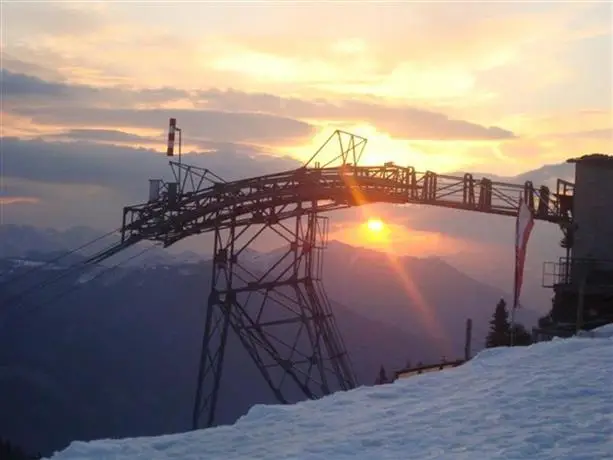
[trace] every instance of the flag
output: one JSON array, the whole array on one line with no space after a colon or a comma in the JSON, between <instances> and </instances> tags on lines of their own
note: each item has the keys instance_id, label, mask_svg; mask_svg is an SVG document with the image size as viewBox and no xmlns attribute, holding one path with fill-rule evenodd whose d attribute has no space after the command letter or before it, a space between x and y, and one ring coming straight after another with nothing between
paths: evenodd
<instances>
[{"instance_id":1,"label":"flag","mask_svg":"<svg viewBox=\"0 0 613 460\"><path fill-rule=\"evenodd\" d=\"M175 131L176 129L176 119L174 118L170 118L169 123L168 139L167 148L167 156L174 156Z\"/></svg>"},{"instance_id":2,"label":"flag","mask_svg":"<svg viewBox=\"0 0 613 460\"><path fill-rule=\"evenodd\" d=\"M518 307L523 278L524 265L528 240L534 225L534 219L531 211L524 200L520 196L520 200L516 223L515 248L515 267L514 298L513 309Z\"/></svg>"}]
</instances>

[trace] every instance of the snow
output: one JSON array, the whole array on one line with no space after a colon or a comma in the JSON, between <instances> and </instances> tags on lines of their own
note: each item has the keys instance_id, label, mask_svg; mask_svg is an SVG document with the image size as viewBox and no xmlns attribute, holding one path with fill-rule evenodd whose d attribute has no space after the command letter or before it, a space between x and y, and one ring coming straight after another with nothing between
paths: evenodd
<instances>
[{"instance_id":1,"label":"snow","mask_svg":"<svg viewBox=\"0 0 613 460\"><path fill-rule=\"evenodd\" d=\"M613 324L582 336L535 344L529 347L487 349L460 367L400 380L388 385L366 387L288 406L255 406L233 425L180 434L144 438L74 442L64 451L53 456L54 460L92 459L139 460L186 459L335 459L409 459L493 459L584 460L611 459L613 455Z\"/></svg>"},{"instance_id":2,"label":"snow","mask_svg":"<svg viewBox=\"0 0 613 460\"><path fill-rule=\"evenodd\" d=\"M14 259L8 258L7 260L11 262L15 267L28 268L32 269L32 268L48 270L61 270L65 268L61 266L50 262L18 258ZM11 270L11 271L15 271L15 268Z\"/></svg>"}]
</instances>

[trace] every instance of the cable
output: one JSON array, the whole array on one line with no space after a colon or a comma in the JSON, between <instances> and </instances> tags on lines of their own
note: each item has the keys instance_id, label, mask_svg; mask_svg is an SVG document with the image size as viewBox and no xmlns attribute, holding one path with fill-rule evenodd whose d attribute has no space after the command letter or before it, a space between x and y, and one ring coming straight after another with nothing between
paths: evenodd
<instances>
[{"instance_id":1,"label":"cable","mask_svg":"<svg viewBox=\"0 0 613 460\"><path fill-rule=\"evenodd\" d=\"M71 265L61 272L58 276L50 277L35 285L25 289L22 291L4 301L3 308L7 308L14 302L41 288L43 288L67 276L77 269L87 268L89 265L87 260L83 261L80 261ZM108 246L103 250L98 253L102 254L119 245L115 243ZM8 283L3 283L3 285L7 284Z\"/></svg>"},{"instance_id":2,"label":"cable","mask_svg":"<svg viewBox=\"0 0 613 460\"><path fill-rule=\"evenodd\" d=\"M62 254L40 265L30 269L25 272L8 279L8 280L2 282L2 286L7 283L13 282L41 269L49 265L57 262L62 259L79 251L91 245L108 236L121 230L121 227L108 232L94 239L89 242L82 245L76 248ZM8 276L8 272L6 275L0 275L0 280L4 276Z\"/></svg>"},{"instance_id":3,"label":"cable","mask_svg":"<svg viewBox=\"0 0 613 460\"><path fill-rule=\"evenodd\" d=\"M30 314L35 310L43 305L47 305L56 301L68 294L81 288L84 284L80 284L78 285L73 285L57 294L50 299L41 303L35 304L30 308L24 311L25 313ZM123 264L138 257L156 247L159 243L154 243L154 244L142 250L130 257L110 267L106 267L89 280L92 281L111 271L116 269ZM2 326L0 323L0 333L2 328L6 326L10 319L8 317ZM23 302L21 302L15 306L20 306ZM21 311L17 311L18 314Z\"/></svg>"}]
</instances>

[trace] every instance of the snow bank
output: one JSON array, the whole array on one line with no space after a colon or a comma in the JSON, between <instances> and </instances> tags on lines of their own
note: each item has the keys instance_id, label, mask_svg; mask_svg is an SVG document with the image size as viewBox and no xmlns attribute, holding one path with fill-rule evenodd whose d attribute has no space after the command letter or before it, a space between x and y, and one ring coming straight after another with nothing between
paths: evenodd
<instances>
[{"instance_id":1,"label":"snow bank","mask_svg":"<svg viewBox=\"0 0 613 460\"><path fill-rule=\"evenodd\" d=\"M181 434L157 437L72 443L66 450L53 456L54 460L90 459L141 460L182 459L250 459L324 459L329 460L400 459L484 459L593 460L613 458L613 325L593 332L592 337L580 337L537 344L527 347L488 349L460 367L400 380L393 384L359 389L289 406L255 406L234 425Z\"/></svg>"}]
</instances>

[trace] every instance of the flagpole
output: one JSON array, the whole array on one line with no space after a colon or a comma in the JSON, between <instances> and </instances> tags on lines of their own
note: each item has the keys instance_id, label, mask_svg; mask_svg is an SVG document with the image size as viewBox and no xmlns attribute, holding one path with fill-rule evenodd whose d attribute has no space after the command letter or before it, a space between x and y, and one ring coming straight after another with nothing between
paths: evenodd
<instances>
[{"instance_id":1,"label":"flagpole","mask_svg":"<svg viewBox=\"0 0 613 460\"><path fill-rule=\"evenodd\" d=\"M516 220L515 230L514 253L514 279L513 300L510 318L510 346L514 346L515 338L515 312L518 302L518 284L519 280L518 275L519 265L518 267L519 239L519 214L521 211L522 200L523 198L521 192L520 194L518 208L518 216Z\"/></svg>"}]
</instances>

